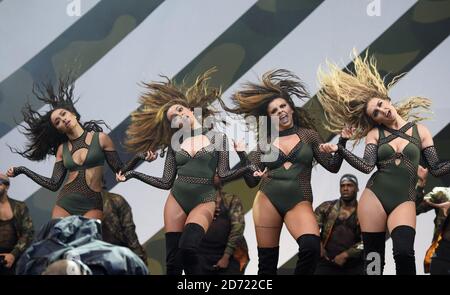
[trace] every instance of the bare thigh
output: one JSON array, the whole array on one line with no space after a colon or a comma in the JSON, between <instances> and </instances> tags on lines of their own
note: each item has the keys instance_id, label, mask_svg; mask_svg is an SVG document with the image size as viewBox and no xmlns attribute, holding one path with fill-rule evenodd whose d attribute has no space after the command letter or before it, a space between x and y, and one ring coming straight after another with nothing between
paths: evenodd
<instances>
[{"instance_id":1,"label":"bare thigh","mask_svg":"<svg viewBox=\"0 0 450 295\"><path fill-rule=\"evenodd\" d=\"M307 201L303 201L298 204L287 212L284 218L284 221L288 230L293 238L296 239L305 234L313 234L319 236L319 229L315 215L312 208L312 204Z\"/></svg>"},{"instance_id":2,"label":"bare thigh","mask_svg":"<svg viewBox=\"0 0 450 295\"><path fill-rule=\"evenodd\" d=\"M169 194L165 204L164 211L164 224L166 232L182 232L184 227L185 223L187 217L184 211L175 199L172 194Z\"/></svg>"},{"instance_id":3,"label":"bare thigh","mask_svg":"<svg viewBox=\"0 0 450 295\"><path fill-rule=\"evenodd\" d=\"M416 225L416 207L414 202L410 201L405 201L407 202L402 203L394 209L388 217L387 222L388 229L391 234L392 230L398 226L404 225L409 226L415 229Z\"/></svg>"},{"instance_id":4,"label":"bare thigh","mask_svg":"<svg viewBox=\"0 0 450 295\"><path fill-rule=\"evenodd\" d=\"M258 247L262 248L266 248L277 247L279 243L280 234L283 222L282 218L276 209L265 194L260 191L258 191L254 201L253 208L253 216L255 227L257 241Z\"/></svg>"},{"instance_id":5,"label":"bare thigh","mask_svg":"<svg viewBox=\"0 0 450 295\"><path fill-rule=\"evenodd\" d=\"M67 217L71 215L71 214L61 207L57 205L55 205L52 211L52 219L61 218Z\"/></svg>"},{"instance_id":6,"label":"bare thigh","mask_svg":"<svg viewBox=\"0 0 450 295\"><path fill-rule=\"evenodd\" d=\"M96 209L92 209L94 210L90 210L83 215L84 217L92 219L98 219L102 220L103 218L103 211Z\"/></svg>"},{"instance_id":7,"label":"bare thigh","mask_svg":"<svg viewBox=\"0 0 450 295\"><path fill-rule=\"evenodd\" d=\"M361 228L361 232L384 232L386 229L387 216L385 211L381 203L374 193L370 190L366 188L363 192L357 207L357 213Z\"/></svg>"},{"instance_id":8,"label":"bare thigh","mask_svg":"<svg viewBox=\"0 0 450 295\"><path fill-rule=\"evenodd\" d=\"M214 201L211 202L203 203L198 204L194 209L192 209L188 216L186 220L186 224L191 223L195 223L203 227L204 230L207 231L213 219L216 205Z\"/></svg>"}]
</instances>

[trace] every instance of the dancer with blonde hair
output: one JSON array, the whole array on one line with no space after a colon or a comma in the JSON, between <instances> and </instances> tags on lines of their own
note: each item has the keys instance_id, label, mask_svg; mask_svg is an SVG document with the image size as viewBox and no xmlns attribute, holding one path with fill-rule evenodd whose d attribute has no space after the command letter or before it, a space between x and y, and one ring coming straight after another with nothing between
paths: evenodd
<instances>
[{"instance_id":1,"label":"dancer with blonde hair","mask_svg":"<svg viewBox=\"0 0 450 295\"><path fill-rule=\"evenodd\" d=\"M156 150L162 150L166 157L163 176L159 178L134 171L116 175L119 181L125 181L131 178L135 178L155 187L166 190L171 189L164 208L164 220L166 235L166 260L167 274L181 274L183 266L186 274L199 274L198 250L200 242L208 229L213 219L217 192L213 180L216 172L222 181L229 181L237 178L250 169L250 165L231 170L229 166L228 140L225 134L220 133L207 126L202 126L200 115L204 118L211 118L215 112L210 105L220 97L220 89L208 86L208 81L215 70L211 69L198 77L191 87L184 84L178 85L166 77L165 81L159 82L145 83L146 92L140 98L140 108L131 114L131 123L127 131L127 147L134 152L150 151L150 159L156 159ZM194 108L201 108L201 114L194 113ZM179 139L176 135L183 135ZM175 145L181 141L180 146Z\"/></svg>"},{"instance_id":2,"label":"dancer with blonde hair","mask_svg":"<svg viewBox=\"0 0 450 295\"><path fill-rule=\"evenodd\" d=\"M395 77L387 86L377 70L376 60L367 53L363 56L357 56L355 52L354 69L341 70L336 64L328 63L328 71L319 70L320 89L318 98L325 111L327 129L334 133L348 126L352 127L352 138L358 142L365 138L365 150L363 159L358 157L341 145L329 144L321 148L327 152L339 152L352 166L360 171L369 174L377 165L377 170L369 180L358 205L358 217L360 221L363 239L367 274L382 274L384 265L386 227L393 239L393 251L397 274L415 274L414 242L416 221L415 198L415 186L417 182L417 173L421 154L426 161L431 173L437 177L450 173L450 162L440 162L429 130L423 125L416 122L424 119L420 114L420 110L429 110L431 103L429 99L421 97L412 97L396 104L392 102L388 93L390 88L396 83L400 76ZM377 255L381 264L377 265L369 262Z\"/></svg>"}]
</instances>

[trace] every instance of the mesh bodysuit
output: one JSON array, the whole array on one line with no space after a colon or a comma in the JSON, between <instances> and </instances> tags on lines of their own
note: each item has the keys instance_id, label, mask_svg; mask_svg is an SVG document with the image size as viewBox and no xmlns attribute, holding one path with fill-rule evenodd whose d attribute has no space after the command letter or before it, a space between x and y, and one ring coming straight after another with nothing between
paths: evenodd
<instances>
[{"instance_id":1,"label":"mesh bodysuit","mask_svg":"<svg viewBox=\"0 0 450 295\"><path fill-rule=\"evenodd\" d=\"M87 184L86 175L86 170L96 167L103 166L105 159L114 172L122 171L123 172L133 168L140 160L145 158L145 154L139 154L124 166L121 161L116 151L103 151L100 145L98 132L93 133L92 140L89 146L86 142L87 133L85 130L80 137L71 141L72 149L70 151L67 142L63 144L63 160L56 162L53 171L51 178L44 177L22 166L14 169L15 175L24 174L43 187L56 192L61 186L68 171L71 173L76 173L76 177L71 181L66 183L58 195L56 204L64 209L71 215L83 215L87 212L94 209L102 210L103 206L102 198L100 192L94 190ZM86 157L83 164L79 165L74 162L72 157L76 151L81 149L87 149Z\"/></svg>"},{"instance_id":2,"label":"mesh bodysuit","mask_svg":"<svg viewBox=\"0 0 450 295\"><path fill-rule=\"evenodd\" d=\"M433 145L422 150L421 145L421 141L417 127L414 123L409 122L398 130L391 129L386 127L378 127L379 137L378 144L367 144L365 150L363 159L358 157L343 147L339 145L339 151L350 165L364 173L369 174L377 165L377 170L370 178L366 187L372 191L380 201L385 211L388 215L400 204L407 201L415 201L415 186L417 182L417 171L420 160L421 150L429 168L430 173L436 176L440 176L450 172L450 164L448 161L440 163ZM399 137L409 141L401 152L396 152L389 143L391 141ZM411 137L406 132L411 128L413 128ZM385 134L385 130L390 133L387 137Z\"/></svg>"},{"instance_id":3,"label":"mesh bodysuit","mask_svg":"<svg viewBox=\"0 0 450 295\"><path fill-rule=\"evenodd\" d=\"M308 201L312 203L313 199L311 184L311 175L314 159L330 172L337 173L339 170L343 160L342 156L338 152L333 155L320 152L319 146L322 142L317 132L311 129L293 127L279 133L280 137L297 134L300 140L287 155L271 143L270 147L278 151L278 157L274 160L264 160L263 154L259 147L256 151L250 153L247 160L256 165L262 172L267 166L268 172L262 179L259 190L265 194L277 210L282 217L299 202ZM245 173L245 180L248 186L255 187L260 181L260 177L255 177L249 173ZM288 161L292 164L288 169L283 165ZM340 137L340 144L345 145L346 140ZM241 162L248 161L243 158L244 154L240 152Z\"/></svg>"},{"instance_id":4,"label":"mesh bodysuit","mask_svg":"<svg viewBox=\"0 0 450 295\"><path fill-rule=\"evenodd\" d=\"M135 171L128 171L125 175L126 179L135 178L155 187L166 190L171 189L171 193L187 215L188 213L200 203L215 201L217 192L214 186L213 181L216 172L223 182L234 180L242 175L254 166L248 165L235 169L230 169L229 162L228 142L225 134L204 130L202 133L208 137L210 144L200 149L192 156L186 151L182 149L175 151L170 147L168 149L165 162L163 176L160 178L151 176Z\"/></svg>"}]
</instances>

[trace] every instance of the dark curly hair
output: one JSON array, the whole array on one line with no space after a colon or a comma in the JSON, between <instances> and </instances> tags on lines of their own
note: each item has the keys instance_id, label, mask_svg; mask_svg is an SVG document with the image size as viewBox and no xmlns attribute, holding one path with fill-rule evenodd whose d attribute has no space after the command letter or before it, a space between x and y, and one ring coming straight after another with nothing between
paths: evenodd
<instances>
[{"instance_id":1,"label":"dark curly hair","mask_svg":"<svg viewBox=\"0 0 450 295\"><path fill-rule=\"evenodd\" d=\"M104 125L109 128L103 120L93 120L83 123L80 122L80 115L74 106L77 100L74 101L73 93L74 89L73 79L69 76L59 79L56 89L52 82L45 82L38 84L34 84L32 91L35 97L51 107L44 115L33 109L28 102L22 110L23 119L24 123L18 125L24 130L20 132L26 136L28 140L26 147L23 151L10 147L11 151L17 153L30 160L35 161L43 160L49 155L56 155L58 147L63 143L69 140L66 134L60 133L53 125L51 121L51 116L54 110L59 109L64 109L74 114L84 130L89 131L102 132L103 130L100 125Z\"/></svg>"},{"instance_id":2,"label":"dark curly hair","mask_svg":"<svg viewBox=\"0 0 450 295\"><path fill-rule=\"evenodd\" d=\"M257 118L261 116L267 116L267 107L275 98L282 98L286 100L294 112L293 117L295 127L296 126L310 129L314 129L314 124L313 120L305 109L295 106L292 97L298 97L301 101L310 97L305 85L298 76L287 70L283 69L277 69L264 73L259 83L248 82L244 84L242 89L234 93L231 98L234 106L234 108L227 107L221 99L219 101L224 110L235 114L244 115L244 117L253 116ZM269 133L271 129L271 123L268 119L267 132Z\"/></svg>"}]
</instances>

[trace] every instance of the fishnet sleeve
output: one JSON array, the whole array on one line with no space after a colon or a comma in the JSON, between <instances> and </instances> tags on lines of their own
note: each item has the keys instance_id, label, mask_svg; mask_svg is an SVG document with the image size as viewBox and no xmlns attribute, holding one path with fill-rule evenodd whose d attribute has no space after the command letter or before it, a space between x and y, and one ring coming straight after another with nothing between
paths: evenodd
<instances>
[{"instance_id":1,"label":"fishnet sleeve","mask_svg":"<svg viewBox=\"0 0 450 295\"><path fill-rule=\"evenodd\" d=\"M377 159L377 154L378 146L372 143L366 144L364 155L362 159L358 157L341 145L338 145L338 151L351 166L364 173L369 174L373 170L376 165Z\"/></svg>"},{"instance_id":2,"label":"fishnet sleeve","mask_svg":"<svg viewBox=\"0 0 450 295\"><path fill-rule=\"evenodd\" d=\"M312 144L311 145L314 157L324 168L333 173L337 173L342 165L343 158L341 154L337 152L332 155L332 154L321 152L319 147L323 142L318 133L312 130L305 135L310 138L305 139ZM340 138L338 144L342 145L345 148L346 143L348 139Z\"/></svg>"},{"instance_id":3,"label":"fishnet sleeve","mask_svg":"<svg viewBox=\"0 0 450 295\"><path fill-rule=\"evenodd\" d=\"M430 173L435 177L439 177L450 173L450 161L440 161L436 150L435 146L430 146L422 150L422 152L424 157L428 165Z\"/></svg>"},{"instance_id":4,"label":"fishnet sleeve","mask_svg":"<svg viewBox=\"0 0 450 295\"><path fill-rule=\"evenodd\" d=\"M36 183L43 187L48 189L52 191L57 191L61 186L65 178L67 171L63 164L63 160L55 162L53 172L51 178L48 178L40 175L23 166L18 167L14 168L14 173L17 177L17 175L24 174Z\"/></svg>"},{"instance_id":5,"label":"fishnet sleeve","mask_svg":"<svg viewBox=\"0 0 450 295\"><path fill-rule=\"evenodd\" d=\"M258 149L254 151L253 151L248 155L244 152L239 152L238 154L241 160L241 164L244 165L244 164L248 165L249 164L253 165L253 169L247 170L244 174L243 176L246 183L250 188L257 186L260 181L261 177L255 177L253 174L255 170L259 170L262 171L265 169L265 165L261 161L261 152L258 147Z\"/></svg>"},{"instance_id":6,"label":"fishnet sleeve","mask_svg":"<svg viewBox=\"0 0 450 295\"><path fill-rule=\"evenodd\" d=\"M171 148L169 148L167 154L165 162L163 176L160 178L151 176L135 171L129 171L124 174L126 179L135 178L157 188L167 190L171 188L174 182L177 172L176 162L175 158L175 154Z\"/></svg>"},{"instance_id":7,"label":"fishnet sleeve","mask_svg":"<svg viewBox=\"0 0 450 295\"><path fill-rule=\"evenodd\" d=\"M218 165L217 169L218 175L222 181L230 181L238 178L244 175L248 171L255 171L254 166L250 163L244 166L234 169L230 169L229 164L229 160L228 141L226 135L222 133L222 142L221 149L222 150L218 151L219 155Z\"/></svg>"},{"instance_id":8,"label":"fishnet sleeve","mask_svg":"<svg viewBox=\"0 0 450 295\"><path fill-rule=\"evenodd\" d=\"M106 151L105 149L104 154L107 162L109 166L114 173L118 173L120 170L123 174L124 173L135 168L135 167L140 161L145 159L145 153L140 153L135 156L128 162L124 165L120 158L120 157L116 150L112 151Z\"/></svg>"}]
</instances>

